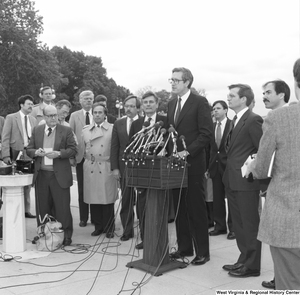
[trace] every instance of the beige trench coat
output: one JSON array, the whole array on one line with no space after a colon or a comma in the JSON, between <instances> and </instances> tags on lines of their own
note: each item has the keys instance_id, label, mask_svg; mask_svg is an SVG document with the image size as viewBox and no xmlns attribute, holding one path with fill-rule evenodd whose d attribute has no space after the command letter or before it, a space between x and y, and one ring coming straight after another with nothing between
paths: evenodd
<instances>
[{"instance_id":1,"label":"beige trench coat","mask_svg":"<svg viewBox=\"0 0 300 295\"><path fill-rule=\"evenodd\" d=\"M90 204L110 204L115 202L118 198L117 180L112 176L110 160L110 150L113 125L108 123L105 121L100 128L93 125L86 126L82 131L82 137L85 149L84 156L85 160L83 168L84 188L84 202Z\"/></svg>"}]
</instances>

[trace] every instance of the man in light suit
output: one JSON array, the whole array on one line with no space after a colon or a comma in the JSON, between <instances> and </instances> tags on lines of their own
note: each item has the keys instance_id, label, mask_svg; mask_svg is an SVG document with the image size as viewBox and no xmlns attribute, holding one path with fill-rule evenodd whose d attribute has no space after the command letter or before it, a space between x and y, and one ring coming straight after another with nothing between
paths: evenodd
<instances>
[{"instance_id":1,"label":"man in light suit","mask_svg":"<svg viewBox=\"0 0 300 295\"><path fill-rule=\"evenodd\" d=\"M263 102L265 103L265 107L268 109L274 110L284 106L288 106L288 104L290 96L290 89L289 87L284 81L280 80L272 80L274 81L269 81L264 84L263 87ZM275 289L275 279L268 281L264 281L262 282L262 286L266 288ZM261 196L265 196L270 179L270 178L264 180L260 180L263 186L261 194Z\"/></svg>"},{"instance_id":2,"label":"man in light suit","mask_svg":"<svg viewBox=\"0 0 300 295\"><path fill-rule=\"evenodd\" d=\"M124 101L124 107L126 116L118 120L114 123L112 134L111 149L110 157L111 163L111 169L113 174L116 179L121 181L122 198L121 201L122 206L120 211L120 215L121 221L123 228L123 234L121 237L121 241L127 241L134 236L133 222L134 224L134 189L126 186L125 169L126 169L124 160L122 161L123 154L126 147L129 142L129 134L130 128L132 123L139 118L137 114L140 108L140 102L138 98L133 95L129 95Z\"/></svg>"},{"instance_id":3,"label":"man in light suit","mask_svg":"<svg viewBox=\"0 0 300 295\"><path fill-rule=\"evenodd\" d=\"M188 170L188 188L183 188L180 195L180 189L173 189L175 212L178 210L178 215L175 220L178 246L178 250L170 255L171 259L176 259L197 254L190 264L194 265L202 265L210 260L207 211L206 210L204 186L204 175L206 168L206 156L205 149L212 139L213 133L213 125L211 115L211 110L206 98L191 92L190 88L193 82L193 76L190 70L183 68L174 68L172 72L172 77L169 81L172 86L172 93L177 97L169 102L167 115L168 121L168 125L172 124L178 133L177 147L180 156L187 159L189 165ZM181 140L179 139L181 135L185 135L186 146L186 151Z\"/></svg>"},{"instance_id":4,"label":"man in light suit","mask_svg":"<svg viewBox=\"0 0 300 295\"><path fill-rule=\"evenodd\" d=\"M142 97L142 108L144 112L145 116L138 119L132 123L129 136L132 139L134 135L142 129L144 122L149 121L149 127L154 125L157 122L161 121L165 124L163 126L167 126L167 120L166 116L164 116L157 114L159 103L159 99L155 93L151 91L147 91ZM146 203L147 193L146 189L138 189L137 204L137 213L139 220L140 235L142 242L136 245L136 249L143 249L144 228L145 224L145 214L146 210L145 209Z\"/></svg>"},{"instance_id":5,"label":"man in light suit","mask_svg":"<svg viewBox=\"0 0 300 295\"><path fill-rule=\"evenodd\" d=\"M63 245L67 246L72 243L73 224L70 206L70 188L73 184L72 173L69 158L75 156L78 148L73 135L72 128L58 124L57 115L57 109L53 106L49 105L43 109L46 124L36 126L33 130L31 139L27 149L28 156L35 159L35 172L33 178L33 184L35 184L37 217L38 225L47 213L51 215L52 205L55 213L55 218L61 223L64 230L64 236Z\"/></svg>"},{"instance_id":6,"label":"man in light suit","mask_svg":"<svg viewBox=\"0 0 300 295\"><path fill-rule=\"evenodd\" d=\"M80 220L79 227L86 227L89 215L89 205L84 202L83 191L83 179L84 149L84 145L82 139L82 130L84 126L89 125L93 123L92 108L94 97L93 92L89 90L85 90L80 93L79 97L79 101L82 107L82 109L72 113L70 117L69 124L76 136L78 143L78 152L76 156L76 161L77 163L76 168L76 172L78 188L78 196L79 210Z\"/></svg>"},{"instance_id":7,"label":"man in light suit","mask_svg":"<svg viewBox=\"0 0 300 295\"><path fill-rule=\"evenodd\" d=\"M225 149L225 144L228 132L229 132L231 121L227 118L228 106L225 101L221 100L213 102L213 110L216 121L214 124L214 136L212 141L210 145L210 158L208 172L209 176L212 180L213 184L213 213L215 225L213 231L209 232L209 236L215 236L227 233L226 218L225 188L222 180L225 169L226 168L227 156ZM234 235L230 210L228 210L228 216L227 223L229 232L226 239L235 239L235 235Z\"/></svg>"},{"instance_id":8,"label":"man in light suit","mask_svg":"<svg viewBox=\"0 0 300 295\"><path fill-rule=\"evenodd\" d=\"M254 177L261 179L267 177L274 152L275 154L271 172L271 180L267 190L266 201L262 212L258 238L264 243L269 244L274 264L276 287L277 290L300 290L299 272L300 266L300 237L299 233L300 223L299 213L300 169L300 123L299 118L300 108L300 104L298 103L290 106L279 108L269 113L264 122L263 127L263 135L261 139L258 152L255 161L248 165L248 175L251 171ZM294 77L296 98L300 100L300 58L294 63L293 73Z\"/></svg>"},{"instance_id":9,"label":"man in light suit","mask_svg":"<svg viewBox=\"0 0 300 295\"><path fill-rule=\"evenodd\" d=\"M228 105L236 114L232 122L231 129L227 137L226 145L227 155L227 163L223 178L233 224L233 229L236 236L236 240L240 253L236 263L222 266L224 270L229 271L229 275L240 278L260 275L261 251L261 242L257 240L258 227L259 223L259 214L258 210L260 197L259 192L260 187L257 179L251 182L242 177L241 168L249 156L257 152L258 147L262 132L261 128L263 120L260 116L252 112L248 107L254 99L254 95L252 89L247 84L234 84L229 86Z\"/></svg>"},{"instance_id":10,"label":"man in light suit","mask_svg":"<svg viewBox=\"0 0 300 295\"><path fill-rule=\"evenodd\" d=\"M28 145L31 135L32 130L37 123L35 118L30 115L32 111L33 105L33 97L29 95L25 95L18 98L18 102L20 110L19 112L7 115L3 128L2 135L2 153L3 161L7 164L11 164L12 161L15 161L21 151L24 159L29 159L27 156L25 151ZM30 192L31 186L24 186L25 212L25 217L30 218L34 218L37 217L30 213Z\"/></svg>"}]
</instances>

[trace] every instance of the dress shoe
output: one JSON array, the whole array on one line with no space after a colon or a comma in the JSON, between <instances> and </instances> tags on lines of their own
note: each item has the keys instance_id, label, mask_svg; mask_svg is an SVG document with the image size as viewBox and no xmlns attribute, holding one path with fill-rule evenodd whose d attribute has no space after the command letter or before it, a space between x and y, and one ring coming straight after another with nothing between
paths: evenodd
<instances>
[{"instance_id":1,"label":"dress shoe","mask_svg":"<svg viewBox=\"0 0 300 295\"><path fill-rule=\"evenodd\" d=\"M82 227L86 227L87 226L87 222L85 221L80 221L79 226Z\"/></svg>"},{"instance_id":2,"label":"dress shoe","mask_svg":"<svg viewBox=\"0 0 300 295\"><path fill-rule=\"evenodd\" d=\"M114 233L112 232L107 232L106 234L106 238L110 239L114 238Z\"/></svg>"},{"instance_id":3,"label":"dress shoe","mask_svg":"<svg viewBox=\"0 0 300 295\"><path fill-rule=\"evenodd\" d=\"M244 264L244 266L238 269L230 271L228 274L231 276L239 278L253 277L260 276L260 270L254 270L247 268Z\"/></svg>"},{"instance_id":4,"label":"dress shoe","mask_svg":"<svg viewBox=\"0 0 300 295\"><path fill-rule=\"evenodd\" d=\"M225 265L224 264L223 269L227 271L231 271L236 270L244 266L242 263L234 263L236 264L229 265Z\"/></svg>"},{"instance_id":5,"label":"dress shoe","mask_svg":"<svg viewBox=\"0 0 300 295\"><path fill-rule=\"evenodd\" d=\"M227 230L217 230L213 229L215 230L209 232L209 235L212 236L216 236L224 234L228 233L227 232Z\"/></svg>"},{"instance_id":6,"label":"dress shoe","mask_svg":"<svg viewBox=\"0 0 300 295\"><path fill-rule=\"evenodd\" d=\"M91 236L98 236L102 234L103 232L103 230L95 230L95 231L91 233Z\"/></svg>"},{"instance_id":7,"label":"dress shoe","mask_svg":"<svg viewBox=\"0 0 300 295\"><path fill-rule=\"evenodd\" d=\"M26 218L35 218L37 217L29 212L26 212L25 215Z\"/></svg>"},{"instance_id":8,"label":"dress shoe","mask_svg":"<svg viewBox=\"0 0 300 295\"><path fill-rule=\"evenodd\" d=\"M133 235L125 235L125 234L121 236L120 240L123 241L127 241L132 238L133 238Z\"/></svg>"},{"instance_id":9,"label":"dress shoe","mask_svg":"<svg viewBox=\"0 0 300 295\"><path fill-rule=\"evenodd\" d=\"M72 239L70 238L66 238L63 240L63 244L64 246L68 246L72 244Z\"/></svg>"},{"instance_id":10,"label":"dress shoe","mask_svg":"<svg viewBox=\"0 0 300 295\"><path fill-rule=\"evenodd\" d=\"M169 257L172 259L179 259L185 257L189 257L193 256L193 253L186 253L182 251L179 251L179 250L175 252L169 254Z\"/></svg>"},{"instance_id":11,"label":"dress shoe","mask_svg":"<svg viewBox=\"0 0 300 295\"><path fill-rule=\"evenodd\" d=\"M275 289L275 277L273 280L269 281L264 281L262 282L262 286L269 289Z\"/></svg>"},{"instance_id":12,"label":"dress shoe","mask_svg":"<svg viewBox=\"0 0 300 295\"><path fill-rule=\"evenodd\" d=\"M208 255L206 256L196 256L191 262L192 265L202 265L209 261L210 260L210 256Z\"/></svg>"},{"instance_id":13,"label":"dress shoe","mask_svg":"<svg viewBox=\"0 0 300 295\"><path fill-rule=\"evenodd\" d=\"M143 249L143 242L140 243L135 246L135 249L139 250Z\"/></svg>"},{"instance_id":14,"label":"dress shoe","mask_svg":"<svg viewBox=\"0 0 300 295\"><path fill-rule=\"evenodd\" d=\"M229 232L227 236L228 241L229 240L233 240L236 239L235 233L233 232Z\"/></svg>"}]
</instances>

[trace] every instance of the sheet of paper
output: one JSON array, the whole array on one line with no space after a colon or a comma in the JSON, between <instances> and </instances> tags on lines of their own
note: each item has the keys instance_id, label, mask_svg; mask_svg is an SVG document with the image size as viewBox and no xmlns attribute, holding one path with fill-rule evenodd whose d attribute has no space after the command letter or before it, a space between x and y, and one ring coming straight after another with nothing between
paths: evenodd
<instances>
[{"instance_id":1,"label":"sheet of paper","mask_svg":"<svg viewBox=\"0 0 300 295\"><path fill-rule=\"evenodd\" d=\"M271 177L272 177L272 171L274 163L275 155L275 150L272 155L268 171L268 175L266 176Z\"/></svg>"},{"instance_id":2,"label":"sheet of paper","mask_svg":"<svg viewBox=\"0 0 300 295\"><path fill-rule=\"evenodd\" d=\"M253 160L254 162L254 158L250 157L252 156L250 154L249 156L242 167L241 168L242 177L245 177L246 175L247 169L248 169L247 165L251 163Z\"/></svg>"},{"instance_id":3,"label":"sheet of paper","mask_svg":"<svg viewBox=\"0 0 300 295\"><path fill-rule=\"evenodd\" d=\"M53 159L51 159L46 156L44 158L44 164L47 165L53 165ZM49 153L53 151L53 148L44 148L45 153Z\"/></svg>"}]
</instances>

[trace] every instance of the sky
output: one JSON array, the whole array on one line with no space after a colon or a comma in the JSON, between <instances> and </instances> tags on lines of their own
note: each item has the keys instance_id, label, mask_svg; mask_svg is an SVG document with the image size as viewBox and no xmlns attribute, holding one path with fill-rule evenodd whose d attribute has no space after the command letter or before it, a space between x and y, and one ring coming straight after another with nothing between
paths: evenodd
<instances>
[{"instance_id":1,"label":"sky","mask_svg":"<svg viewBox=\"0 0 300 295\"><path fill-rule=\"evenodd\" d=\"M73 51L81 51L88 55L101 57L108 76L114 79L116 83L129 89L132 93L136 93L141 89L149 86L156 91L171 89L168 79L172 74L172 69L176 67L185 67L190 69L194 77L193 88L205 89L209 103L221 99L227 101L228 85L242 83L250 85L254 91L256 104L254 111L263 116L268 113L262 101L262 86L265 82L279 78L287 82L291 89L291 101L295 100L292 68L296 59L300 57L300 6L298 0L161 0L86 0L82 1L74 0L35 0L35 8L43 18L44 31L39 40L51 47L56 46L65 46ZM233 111L229 111L229 117L233 117Z\"/></svg>"}]
</instances>

